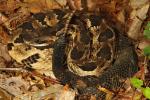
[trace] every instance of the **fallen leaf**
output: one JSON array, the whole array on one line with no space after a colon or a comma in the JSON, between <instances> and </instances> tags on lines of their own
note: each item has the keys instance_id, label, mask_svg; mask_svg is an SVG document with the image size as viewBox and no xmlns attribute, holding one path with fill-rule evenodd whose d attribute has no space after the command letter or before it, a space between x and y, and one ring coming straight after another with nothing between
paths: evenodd
<instances>
[{"instance_id":1,"label":"fallen leaf","mask_svg":"<svg viewBox=\"0 0 150 100\"><path fill-rule=\"evenodd\" d=\"M12 100L13 96L8 93L2 89L0 87L0 100Z\"/></svg>"},{"instance_id":2,"label":"fallen leaf","mask_svg":"<svg viewBox=\"0 0 150 100\"><path fill-rule=\"evenodd\" d=\"M132 20L132 22L128 23L129 29L127 33L129 37L136 40L137 38L138 40L138 37L142 36L142 32L139 30L141 30L141 26L143 22L143 21L146 17L146 15L148 12L149 7L150 5L149 4L145 4L145 5L140 8L141 9L136 10L136 9L131 12L130 16L130 20Z\"/></svg>"},{"instance_id":3,"label":"fallen leaf","mask_svg":"<svg viewBox=\"0 0 150 100\"><path fill-rule=\"evenodd\" d=\"M21 94L25 93L26 90L27 92L28 87L28 83L26 82L22 79L20 78L22 77L11 77L4 80L1 80L0 87L1 88L5 90L9 93L15 96L21 95Z\"/></svg>"},{"instance_id":4,"label":"fallen leaf","mask_svg":"<svg viewBox=\"0 0 150 100\"><path fill-rule=\"evenodd\" d=\"M33 13L37 13L45 10L56 9L60 9L64 6L66 5L66 1L64 0L59 0L61 1L65 4L59 5L61 4L58 4L62 2L58 2L55 0L26 0L23 2L25 2L27 7L29 11Z\"/></svg>"},{"instance_id":5,"label":"fallen leaf","mask_svg":"<svg viewBox=\"0 0 150 100\"><path fill-rule=\"evenodd\" d=\"M0 44L0 56L4 58L7 62L11 61L11 58L9 54L8 53L7 46L1 43Z\"/></svg>"}]
</instances>

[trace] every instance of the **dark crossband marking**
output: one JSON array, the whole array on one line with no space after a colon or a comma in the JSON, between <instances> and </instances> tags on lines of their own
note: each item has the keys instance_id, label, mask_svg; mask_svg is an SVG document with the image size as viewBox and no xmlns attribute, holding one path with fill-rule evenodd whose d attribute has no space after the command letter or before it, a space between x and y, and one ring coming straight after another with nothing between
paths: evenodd
<instances>
[{"instance_id":1,"label":"dark crossband marking","mask_svg":"<svg viewBox=\"0 0 150 100\"><path fill-rule=\"evenodd\" d=\"M88 63L87 63L82 66L80 66L78 67L85 71L91 71L97 68L97 67L96 63L92 62Z\"/></svg>"},{"instance_id":2,"label":"dark crossband marking","mask_svg":"<svg viewBox=\"0 0 150 100\"><path fill-rule=\"evenodd\" d=\"M100 34L98 40L99 42L103 42L106 41L114 36L114 33L109 29L107 29L101 33Z\"/></svg>"},{"instance_id":3,"label":"dark crossband marking","mask_svg":"<svg viewBox=\"0 0 150 100\"><path fill-rule=\"evenodd\" d=\"M29 66L29 65L37 62L40 57L38 53L33 55L32 55L27 58L22 60L21 62L24 64Z\"/></svg>"}]
</instances>

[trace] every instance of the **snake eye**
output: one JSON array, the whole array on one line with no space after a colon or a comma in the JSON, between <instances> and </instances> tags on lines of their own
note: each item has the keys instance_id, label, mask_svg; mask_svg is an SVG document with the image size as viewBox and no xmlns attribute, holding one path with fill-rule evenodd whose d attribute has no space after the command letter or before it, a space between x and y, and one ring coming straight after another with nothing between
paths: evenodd
<instances>
[{"instance_id":1,"label":"snake eye","mask_svg":"<svg viewBox=\"0 0 150 100\"><path fill-rule=\"evenodd\" d=\"M104 45L97 54L98 57L103 59L110 60L111 58L111 50L109 46L108 45Z\"/></svg>"},{"instance_id":2,"label":"snake eye","mask_svg":"<svg viewBox=\"0 0 150 100\"><path fill-rule=\"evenodd\" d=\"M98 38L98 41L101 42L107 41L108 39L112 38L114 34L113 33L110 29L107 29L101 33L100 34Z\"/></svg>"},{"instance_id":3,"label":"snake eye","mask_svg":"<svg viewBox=\"0 0 150 100\"><path fill-rule=\"evenodd\" d=\"M74 60L78 60L83 56L84 52L83 51L79 51L75 46L71 52L71 58Z\"/></svg>"}]
</instances>

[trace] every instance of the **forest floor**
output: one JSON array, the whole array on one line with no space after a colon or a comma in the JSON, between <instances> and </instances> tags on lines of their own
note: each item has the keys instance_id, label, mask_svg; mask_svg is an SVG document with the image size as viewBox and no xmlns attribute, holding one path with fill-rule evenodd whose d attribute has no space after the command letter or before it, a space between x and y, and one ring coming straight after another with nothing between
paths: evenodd
<instances>
[{"instance_id":1,"label":"forest floor","mask_svg":"<svg viewBox=\"0 0 150 100\"><path fill-rule=\"evenodd\" d=\"M148 56L150 55L150 42L150 0L85 0L87 3L80 2L84 0L0 0L0 100L74 100L77 91L75 91L66 86L63 86L54 82L51 78L40 75L36 73L30 72L22 68L22 65L14 61L9 54L7 48L7 44L11 37L8 31L16 28L17 24L29 16L29 13L37 13L41 12L45 10L57 9L61 9L68 8L74 10L79 10L86 9L89 11L94 11L98 9L103 9L103 8L117 18L121 22L123 27L122 30L126 32L129 37L135 41L136 45L135 44L136 51L138 55L139 61L139 68L140 70L136 73L134 77L136 77L142 81L142 86L146 87L150 87L150 61ZM118 95L113 99L118 100L146 100L147 97L142 94L144 94L142 90L133 86L131 83L130 79L126 80L127 85L127 89L124 91L120 91ZM143 32L146 30L149 30L149 32L145 33ZM146 94L150 95L150 91ZM95 98L91 98L91 100L95 100ZM145 48L149 48L146 51ZM146 29L147 25L149 28Z\"/></svg>"}]
</instances>

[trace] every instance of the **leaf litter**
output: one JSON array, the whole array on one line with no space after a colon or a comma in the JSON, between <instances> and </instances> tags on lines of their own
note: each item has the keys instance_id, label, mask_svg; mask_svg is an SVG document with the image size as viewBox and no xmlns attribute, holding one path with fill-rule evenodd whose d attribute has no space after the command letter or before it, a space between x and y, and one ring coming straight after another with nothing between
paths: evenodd
<instances>
[{"instance_id":1,"label":"leaf litter","mask_svg":"<svg viewBox=\"0 0 150 100\"><path fill-rule=\"evenodd\" d=\"M16 66L20 68L19 64L13 62L7 51L6 46L7 43L10 38L8 34L14 34L7 31L17 28L18 23L23 23L23 20L30 16L30 13L37 13L45 10L54 9L62 9L66 7L74 10L78 10L87 9L90 11L94 11L98 8L103 9L103 6L114 16L122 23L124 27L123 27L126 32L128 36L136 41L138 41L137 46L137 50L139 58L139 62L140 70L135 76L140 78L144 80L144 85L150 87L150 70L149 65L150 67L149 59L143 55L143 51L145 47L150 45L150 41L143 36L150 31L144 31L147 24L150 19L150 4L149 0L87 0L86 6L83 6L81 0L1 0L0 3L0 43L1 41L0 47L0 98L7 100L12 100L12 98L15 100L44 100L50 99L55 100L74 100L76 92L68 87L63 86L58 84L52 84L48 82L52 80L49 78L41 77L32 73L25 72L19 68L20 71L15 70ZM113 99L119 100L140 99L144 98L139 90L132 87L129 79L126 82L126 90L119 92L117 96ZM147 38L150 34L146 34ZM4 70L9 68L12 70ZM15 22L17 18L18 22ZM147 95L147 92L144 93ZM146 52L147 55L147 49Z\"/></svg>"}]
</instances>

